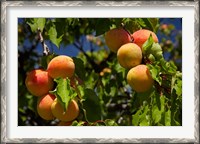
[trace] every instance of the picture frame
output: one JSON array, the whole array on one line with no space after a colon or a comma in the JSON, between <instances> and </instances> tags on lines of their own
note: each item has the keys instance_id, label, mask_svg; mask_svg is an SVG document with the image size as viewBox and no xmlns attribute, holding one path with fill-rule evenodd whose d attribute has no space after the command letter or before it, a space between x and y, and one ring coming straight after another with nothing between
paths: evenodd
<instances>
[{"instance_id":1,"label":"picture frame","mask_svg":"<svg viewBox=\"0 0 200 144\"><path fill-rule=\"evenodd\" d=\"M118 143L116 142L125 143L199 143L199 60L199 31L196 29L199 29L199 2L197 1L147 1L99 1L58 1L60 2L52 1L2 1L1 4L1 66L1 143L60 143L58 142L65 143ZM8 97L9 92L12 87L7 83L10 75L9 76L8 66L12 64L9 60L7 55L12 52L8 48L9 39L7 37L9 29L8 28L10 24L8 20L9 16L9 9L15 11L14 7L15 8L34 7L38 8L47 7L59 7L64 6L68 8L72 8L76 7L80 8L87 7L101 7L102 9L105 7L114 7L118 8L127 7L138 7L136 8L145 7L151 7L160 8L165 7L169 8L171 7L175 8L182 7L183 9L189 7L193 9L194 13L194 19L191 17L192 20L194 20L194 57L195 62L194 69L194 105L192 106L194 109L194 134L192 138L184 137L179 137L175 138L164 136L164 134L162 138L151 138L147 137L137 138L129 136L129 137L82 137L80 136L76 138L72 137L50 138L31 138L26 136L22 136L17 138L13 138L7 137L11 126L9 126L14 120L8 119L8 106L10 101L10 97ZM102 132L105 128L101 128ZM60 129L55 128L55 131ZM82 129L79 126L78 129ZM15 28L11 30L16 30ZM121 133L116 133L117 135ZM17 131L14 132L17 133Z\"/></svg>"}]
</instances>

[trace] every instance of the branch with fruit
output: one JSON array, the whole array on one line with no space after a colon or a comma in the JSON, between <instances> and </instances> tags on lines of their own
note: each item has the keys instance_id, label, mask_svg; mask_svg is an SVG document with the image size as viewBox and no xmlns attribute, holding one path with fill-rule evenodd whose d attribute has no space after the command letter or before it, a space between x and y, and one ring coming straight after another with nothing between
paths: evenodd
<instances>
[{"instance_id":1,"label":"branch with fruit","mask_svg":"<svg viewBox=\"0 0 200 144\"><path fill-rule=\"evenodd\" d=\"M46 67L35 69L29 72L26 77L25 84L29 93L37 98L37 112L40 117L47 121L57 121L57 125L62 126L76 125L89 126L114 126L121 123L108 116L109 110L121 112L117 117L118 121L124 116L128 115L129 124L134 125L180 125L181 122L177 121L177 116L180 109L176 104L181 103L182 95L182 73L178 71L176 66L173 62L169 62L164 59L163 52L156 34L151 30L140 28L132 32L126 24L119 22L119 26L114 28L106 27L107 30L104 34L105 45L109 48L109 52L102 61L96 62L90 53L85 52L82 44L77 41L72 43L82 54L85 58L86 64L80 58L74 57L73 58L66 55L57 55L51 54L47 45L44 40L41 30L38 28L38 36L43 48L43 57L46 61ZM58 43L60 40L52 27L51 31L56 36L53 40ZM116 81L119 77L124 78L122 82ZM116 102L120 98L125 105ZM166 118L166 122L162 119L164 114ZM92 84L89 84L90 80L92 78ZM93 71L86 71L90 68ZM117 62L112 62L115 58ZM170 124L166 123L170 121Z\"/></svg>"}]
</instances>

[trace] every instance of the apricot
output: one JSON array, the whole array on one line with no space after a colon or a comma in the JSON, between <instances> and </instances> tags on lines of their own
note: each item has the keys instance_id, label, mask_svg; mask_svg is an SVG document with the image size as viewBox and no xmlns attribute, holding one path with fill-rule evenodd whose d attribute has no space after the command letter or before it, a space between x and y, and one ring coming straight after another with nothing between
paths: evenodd
<instances>
[{"instance_id":1,"label":"apricot","mask_svg":"<svg viewBox=\"0 0 200 144\"><path fill-rule=\"evenodd\" d=\"M70 102L66 111L64 111L64 109L61 105L57 99L55 99L51 107L52 112L55 117L60 120L66 122L74 120L79 114L79 108L77 102L74 100L73 100Z\"/></svg>"},{"instance_id":2,"label":"apricot","mask_svg":"<svg viewBox=\"0 0 200 144\"><path fill-rule=\"evenodd\" d=\"M116 28L112 29L105 33L105 42L109 49L114 52L116 53L119 48L124 44L131 42L132 38L131 40L131 37L127 31L126 31L122 28Z\"/></svg>"},{"instance_id":3,"label":"apricot","mask_svg":"<svg viewBox=\"0 0 200 144\"><path fill-rule=\"evenodd\" d=\"M130 69L127 75L127 81L130 86L137 92L143 92L147 91L153 86L153 82L154 82L153 78L152 78L147 66L145 65L139 65L135 67L131 69Z\"/></svg>"},{"instance_id":4,"label":"apricot","mask_svg":"<svg viewBox=\"0 0 200 144\"><path fill-rule=\"evenodd\" d=\"M142 53L141 48L137 45L133 43L128 43L123 45L119 48L119 49L117 53L117 58L120 65L125 68L129 69L136 66L140 64L142 60Z\"/></svg>"},{"instance_id":5,"label":"apricot","mask_svg":"<svg viewBox=\"0 0 200 144\"><path fill-rule=\"evenodd\" d=\"M75 65L72 58L68 56L62 55L54 57L51 61L50 61L48 65L47 70L49 74L52 78L60 78L58 77L64 78L68 77L69 78L73 76L75 71Z\"/></svg>"},{"instance_id":6,"label":"apricot","mask_svg":"<svg viewBox=\"0 0 200 144\"><path fill-rule=\"evenodd\" d=\"M55 96L51 94L48 94L43 96L38 98L37 105L37 111L40 117L46 120L53 120L55 118L52 113L51 108L52 103L53 103L55 98L56 98Z\"/></svg>"},{"instance_id":7,"label":"apricot","mask_svg":"<svg viewBox=\"0 0 200 144\"><path fill-rule=\"evenodd\" d=\"M42 96L46 94L51 90L53 89L53 79L47 74L49 73L45 71L40 69L36 69L38 70L34 70L28 73L25 80L25 84L28 90L32 95L37 96Z\"/></svg>"},{"instance_id":8,"label":"apricot","mask_svg":"<svg viewBox=\"0 0 200 144\"><path fill-rule=\"evenodd\" d=\"M103 76L107 73L111 73L113 71L109 68L108 67L104 68L100 73L100 76Z\"/></svg>"},{"instance_id":9,"label":"apricot","mask_svg":"<svg viewBox=\"0 0 200 144\"><path fill-rule=\"evenodd\" d=\"M155 33L149 30L145 29L141 29L141 30L136 31L132 34L133 42L133 43L137 44L141 49L142 47L142 46L146 41L149 37L151 33L152 35L152 39L153 37L154 42L158 43L158 39Z\"/></svg>"},{"instance_id":10,"label":"apricot","mask_svg":"<svg viewBox=\"0 0 200 144\"><path fill-rule=\"evenodd\" d=\"M58 123L58 126L70 126L72 123L72 121L67 122L61 121Z\"/></svg>"}]
</instances>

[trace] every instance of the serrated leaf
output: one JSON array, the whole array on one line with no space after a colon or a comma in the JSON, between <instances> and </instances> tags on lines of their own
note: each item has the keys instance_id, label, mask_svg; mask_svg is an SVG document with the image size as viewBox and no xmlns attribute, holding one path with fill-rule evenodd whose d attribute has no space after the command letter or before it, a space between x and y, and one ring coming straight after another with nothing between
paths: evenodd
<instances>
[{"instance_id":1,"label":"serrated leaf","mask_svg":"<svg viewBox=\"0 0 200 144\"><path fill-rule=\"evenodd\" d=\"M38 28L42 31L41 32L43 31L46 21L46 19L44 18L31 18L33 19L29 19L28 18L27 23L31 28L32 32L37 32Z\"/></svg>"},{"instance_id":2,"label":"serrated leaf","mask_svg":"<svg viewBox=\"0 0 200 144\"><path fill-rule=\"evenodd\" d=\"M150 72L153 79L159 83L160 86L162 83L162 78L160 76L160 71L161 71L159 66L155 65L149 65L148 63L147 67L148 66Z\"/></svg>"},{"instance_id":3,"label":"serrated leaf","mask_svg":"<svg viewBox=\"0 0 200 144\"><path fill-rule=\"evenodd\" d=\"M142 49L143 54L144 56L150 58L148 59L152 61L150 62L155 62L155 61L159 62L161 59L165 59L163 58L163 54L161 46L157 43L154 42L152 36L151 34L147 41L143 44Z\"/></svg>"},{"instance_id":4,"label":"serrated leaf","mask_svg":"<svg viewBox=\"0 0 200 144\"><path fill-rule=\"evenodd\" d=\"M149 110L149 105L144 105L144 108L143 112L140 116L140 121L139 125L142 126L148 126L149 124L148 115L147 114Z\"/></svg>"},{"instance_id":5,"label":"serrated leaf","mask_svg":"<svg viewBox=\"0 0 200 144\"><path fill-rule=\"evenodd\" d=\"M155 58L153 54L149 54L148 58L151 62L155 62L156 59Z\"/></svg>"},{"instance_id":6,"label":"serrated leaf","mask_svg":"<svg viewBox=\"0 0 200 144\"><path fill-rule=\"evenodd\" d=\"M149 18L149 22L150 20L152 27L153 25L153 30L155 34L158 30L160 25L159 22L159 18Z\"/></svg>"},{"instance_id":7,"label":"serrated leaf","mask_svg":"<svg viewBox=\"0 0 200 144\"><path fill-rule=\"evenodd\" d=\"M110 119L106 119L105 122L106 126L118 126L116 122L115 121Z\"/></svg>"},{"instance_id":8,"label":"serrated leaf","mask_svg":"<svg viewBox=\"0 0 200 144\"><path fill-rule=\"evenodd\" d=\"M163 120L165 116L164 117L165 113L165 99L163 95L161 96L157 93L155 93L155 104L153 106L152 113L152 117L154 121L155 125L161 124L161 121L165 121ZM162 122L162 124L165 124L165 122Z\"/></svg>"},{"instance_id":9,"label":"serrated leaf","mask_svg":"<svg viewBox=\"0 0 200 144\"><path fill-rule=\"evenodd\" d=\"M179 96L183 95L182 94L182 81L180 80L178 81L177 82L177 83L174 88L176 90L176 94Z\"/></svg>"},{"instance_id":10,"label":"serrated leaf","mask_svg":"<svg viewBox=\"0 0 200 144\"><path fill-rule=\"evenodd\" d=\"M56 97L64 109L64 111L66 111L68 107L70 101L77 95L75 91L70 87L70 81L67 77L66 79L60 78L56 78L58 79L55 79L56 84L57 82L57 86L56 88L53 92L54 95L55 93Z\"/></svg>"},{"instance_id":11,"label":"serrated leaf","mask_svg":"<svg viewBox=\"0 0 200 144\"><path fill-rule=\"evenodd\" d=\"M150 51L150 53L157 59L155 60L159 60L164 57L163 56L163 55L161 46L157 43L153 43L152 47Z\"/></svg>"},{"instance_id":12,"label":"serrated leaf","mask_svg":"<svg viewBox=\"0 0 200 144\"><path fill-rule=\"evenodd\" d=\"M156 32L157 30L158 21L156 19L153 18L141 18L142 21L143 21L144 24L143 25L145 25L145 28L148 28L150 30L154 32ZM143 27L144 27L144 26Z\"/></svg>"},{"instance_id":13,"label":"serrated leaf","mask_svg":"<svg viewBox=\"0 0 200 144\"><path fill-rule=\"evenodd\" d=\"M171 92L172 94L173 90L175 90L177 95L177 96L181 96L182 94L182 73L178 72L177 71L176 75L173 76L171 82Z\"/></svg>"},{"instance_id":14,"label":"serrated leaf","mask_svg":"<svg viewBox=\"0 0 200 144\"><path fill-rule=\"evenodd\" d=\"M62 35L59 37L57 37L57 32L55 26L56 25L52 25L48 31L49 38L53 44L54 43L59 49L60 43L62 40L63 35Z\"/></svg>"},{"instance_id":15,"label":"serrated leaf","mask_svg":"<svg viewBox=\"0 0 200 144\"><path fill-rule=\"evenodd\" d=\"M139 119L140 121L139 117L141 112L141 110L139 110L135 113L137 114L132 115L132 123L135 127L136 126L139 124Z\"/></svg>"},{"instance_id":16,"label":"serrated leaf","mask_svg":"<svg viewBox=\"0 0 200 144\"><path fill-rule=\"evenodd\" d=\"M150 125L150 118L149 111L150 111L148 102L147 101L143 101L143 104L136 113L137 114L132 115L132 124L135 126L139 125L140 126L146 126Z\"/></svg>"},{"instance_id":17,"label":"serrated leaf","mask_svg":"<svg viewBox=\"0 0 200 144\"><path fill-rule=\"evenodd\" d=\"M176 73L177 68L173 61L168 62L163 59L160 60L160 61L162 68L166 74L168 74L172 75Z\"/></svg>"},{"instance_id":18,"label":"serrated leaf","mask_svg":"<svg viewBox=\"0 0 200 144\"><path fill-rule=\"evenodd\" d=\"M170 109L166 112L165 113L165 126L171 126L171 113Z\"/></svg>"},{"instance_id":19,"label":"serrated leaf","mask_svg":"<svg viewBox=\"0 0 200 144\"><path fill-rule=\"evenodd\" d=\"M150 53L150 50L154 42L153 37L152 39L152 35L150 35L146 42L142 45L142 52L145 56L146 55Z\"/></svg>"},{"instance_id":20,"label":"serrated leaf","mask_svg":"<svg viewBox=\"0 0 200 144\"><path fill-rule=\"evenodd\" d=\"M137 23L142 27L146 27L146 25L143 19L144 18L136 18Z\"/></svg>"},{"instance_id":21,"label":"serrated leaf","mask_svg":"<svg viewBox=\"0 0 200 144\"><path fill-rule=\"evenodd\" d=\"M136 19L128 18L124 18L123 21L124 24L126 29L129 30L130 33L132 33L141 28L142 28Z\"/></svg>"},{"instance_id":22,"label":"serrated leaf","mask_svg":"<svg viewBox=\"0 0 200 144\"><path fill-rule=\"evenodd\" d=\"M155 125L156 124L161 120L161 112L156 105L155 105L152 110L153 112L152 113L152 117L154 121Z\"/></svg>"},{"instance_id":23,"label":"serrated leaf","mask_svg":"<svg viewBox=\"0 0 200 144\"><path fill-rule=\"evenodd\" d=\"M86 123L83 121L78 121L80 122L76 121L73 121L71 125L72 126L82 126Z\"/></svg>"}]
</instances>

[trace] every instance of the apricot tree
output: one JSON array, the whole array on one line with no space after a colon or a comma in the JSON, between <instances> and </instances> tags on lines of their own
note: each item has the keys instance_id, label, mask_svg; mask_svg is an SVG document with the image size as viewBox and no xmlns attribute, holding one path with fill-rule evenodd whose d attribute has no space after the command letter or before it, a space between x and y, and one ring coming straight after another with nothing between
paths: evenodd
<instances>
[{"instance_id":1,"label":"apricot tree","mask_svg":"<svg viewBox=\"0 0 200 144\"><path fill-rule=\"evenodd\" d=\"M168 24L163 31L163 23L161 18L26 18L19 19L18 28L19 43L18 54L18 61L19 65L18 70L19 77L18 90L19 107L18 112L18 125L24 125L73 126L115 126L119 125L128 126L173 126L182 125L182 91L181 48L181 33L177 33L172 24ZM170 35L170 30L176 33L175 40Z\"/></svg>"}]
</instances>

